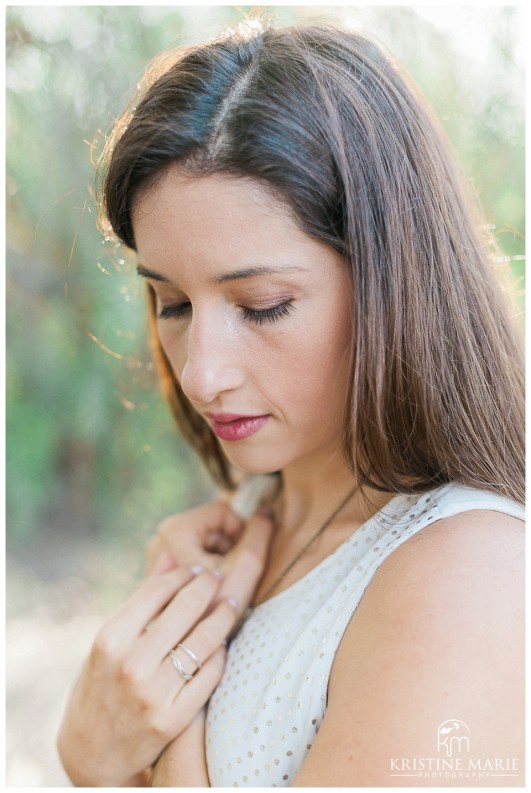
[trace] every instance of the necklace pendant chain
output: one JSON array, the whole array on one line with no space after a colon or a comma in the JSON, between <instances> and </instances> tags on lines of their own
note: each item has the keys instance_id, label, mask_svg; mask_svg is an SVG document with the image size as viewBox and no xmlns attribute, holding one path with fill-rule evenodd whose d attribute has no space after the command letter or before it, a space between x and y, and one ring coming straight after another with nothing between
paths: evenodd
<instances>
[{"instance_id":1,"label":"necklace pendant chain","mask_svg":"<svg viewBox=\"0 0 531 793\"><path fill-rule=\"evenodd\" d=\"M247 611L248 614L252 613L253 609L260 605L268 599L296 564L311 546L330 525L355 494L359 488L355 487L327 519L323 525L315 532L303 547L290 562L264 594L259 602L254 607L250 607Z\"/></svg>"}]
</instances>

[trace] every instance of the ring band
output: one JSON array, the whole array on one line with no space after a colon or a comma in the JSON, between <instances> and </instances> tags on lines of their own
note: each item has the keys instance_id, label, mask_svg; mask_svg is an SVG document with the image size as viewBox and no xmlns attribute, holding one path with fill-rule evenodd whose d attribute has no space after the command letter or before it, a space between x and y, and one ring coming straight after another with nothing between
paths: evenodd
<instances>
[{"instance_id":1,"label":"ring band","mask_svg":"<svg viewBox=\"0 0 531 793\"><path fill-rule=\"evenodd\" d=\"M192 679L193 675L186 672L179 659L175 652L176 651L171 651L169 655L171 662L174 667L184 679L187 682Z\"/></svg>"},{"instance_id":2,"label":"ring band","mask_svg":"<svg viewBox=\"0 0 531 793\"><path fill-rule=\"evenodd\" d=\"M183 644L177 644L177 648L183 649L181 650L186 653L191 660L194 661L197 667L193 674L199 670L202 666L202 664L198 657L197 657L193 651Z\"/></svg>"},{"instance_id":3,"label":"ring band","mask_svg":"<svg viewBox=\"0 0 531 793\"><path fill-rule=\"evenodd\" d=\"M187 682L193 678L193 677L202 666L201 662L195 654L187 647L181 643L177 645L176 649L170 652L169 655L171 662L174 667L184 679ZM181 649L196 665L196 669L191 673L186 672L177 654L177 649Z\"/></svg>"}]
</instances>

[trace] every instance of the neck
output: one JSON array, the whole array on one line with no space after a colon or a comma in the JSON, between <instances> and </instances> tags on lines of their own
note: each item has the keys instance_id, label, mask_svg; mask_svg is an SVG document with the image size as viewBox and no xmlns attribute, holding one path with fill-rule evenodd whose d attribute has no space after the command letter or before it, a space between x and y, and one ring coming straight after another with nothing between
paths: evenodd
<instances>
[{"instance_id":1,"label":"neck","mask_svg":"<svg viewBox=\"0 0 531 793\"><path fill-rule=\"evenodd\" d=\"M305 527L314 527L323 522L339 505L356 486L355 478L347 466L342 454L336 452L335 454L321 455L295 463L285 468L282 473L282 492L280 500L279 533L290 535L303 531ZM359 501L353 497L345 507L345 511L352 515L353 505Z\"/></svg>"},{"instance_id":2,"label":"neck","mask_svg":"<svg viewBox=\"0 0 531 793\"><path fill-rule=\"evenodd\" d=\"M329 517L352 490L356 490L336 520L346 520L350 525L361 525L388 502L394 494L379 491L365 487L356 489L356 480L349 468L341 451L336 449L333 453L320 454L289 465L282 472L282 490L278 500L277 525L277 535L288 537L298 534L305 535L309 534Z\"/></svg>"},{"instance_id":3,"label":"neck","mask_svg":"<svg viewBox=\"0 0 531 793\"><path fill-rule=\"evenodd\" d=\"M277 525L270 553L268 568L259 588L257 602L259 603L278 591L279 587L293 582L292 568L299 564L297 575L304 574L305 568L298 563L305 560L306 571L330 553L389 500L392 494L366 489L362 491L356 488L356 482L340 453L326 457L307 459L286 467L282 472L282 489L276 503ZM313 543L320 537L325 537L325 542L317 552ZM308 569L308 558L314 553Z\"/></svg>"}]
</instances>

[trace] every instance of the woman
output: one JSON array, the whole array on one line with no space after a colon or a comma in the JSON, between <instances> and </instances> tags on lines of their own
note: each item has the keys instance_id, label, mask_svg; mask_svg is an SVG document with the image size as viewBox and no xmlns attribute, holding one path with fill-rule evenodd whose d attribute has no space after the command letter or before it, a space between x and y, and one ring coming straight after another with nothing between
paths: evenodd
<instances>
[{"instance_id":1,"label":"woman","mask_svg":"<svg viewBox=\"0 0 531 793\"><path fill-rule=\"evenodd\" d=\"M147 282L155 347L164 388L179 425L220 484L230 492L236 473L275 474L279 485L269 496L270 513L259 510L246 522L223 499L165 522L149 549L151 576L101 632L74 689L58 739L62 760L74 783L84 785L313 786L523 784L523 620L522 615L523 387L521 350L466 201L436 126L394 65L363 37L327 27L238 32L206 45L184 49L159 67L117 126L106 151L102 207L116 236L138 253L138 272ZM508 759L489 777L494 758Z\"/></svg>"}]
</instances>

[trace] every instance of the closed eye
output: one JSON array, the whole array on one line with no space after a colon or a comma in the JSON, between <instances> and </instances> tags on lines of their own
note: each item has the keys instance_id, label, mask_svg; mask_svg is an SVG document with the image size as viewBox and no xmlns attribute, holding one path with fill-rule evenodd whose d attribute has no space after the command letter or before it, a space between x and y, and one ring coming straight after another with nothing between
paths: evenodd
<instances>
[{"instance_id":1,"label":"closed eye","mask_svg":"<svg viewBox=\"0 0 531 793\"><path fill-rule=\"evenodd\" d=\"M292 302L289 300L275 306L263 309L254 309L247 307L242 307L243 314L246 319L257 324L261 325L265 322L275 322L285 316L289 315L292 309L294 308Z\"/></svg>"},{"instance_id":2,"label":"closed eye","mask_svg":"<svg viewBox=\"0 0 531 793\"><path fill-rule=\"evenodd\" d=\"M275 306L262 309L258 309L242 306L241 309L244 319L255 324L261 325L267 322L275 322L285 316L290 314L293 307L291 300L287 300ZM172 305L162 306L159 311L158 318L162 320L182 318L188 314L192 307L190 301Z\"/></svg>"},{"instance_id":3,"label":"closed eye","mask_svg":"<svg viewBox=\"0 0 531 793\"><path fill-rule=\"evenodd\" d=\"M172 318L180 318L184 316L188 313L191 308L191 302L184 302L182 303L173 305L163 306L160 309L158 316L159 319L164 320Z\"/></svg>"}]
</instances>

